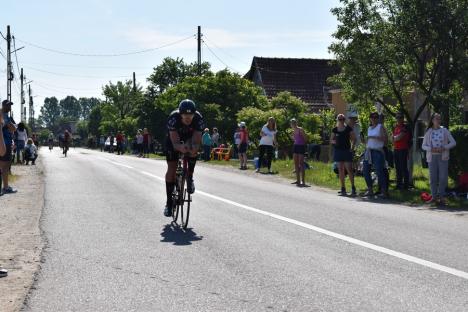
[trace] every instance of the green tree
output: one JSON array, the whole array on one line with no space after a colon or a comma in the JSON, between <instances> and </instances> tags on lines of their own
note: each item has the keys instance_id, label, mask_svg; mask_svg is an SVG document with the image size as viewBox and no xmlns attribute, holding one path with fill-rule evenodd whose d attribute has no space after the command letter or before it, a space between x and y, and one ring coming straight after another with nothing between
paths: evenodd
<instances>
[{"instance_id":1,"label":"green tree","mask_svg":"<svg viewBox=\"0 0 468 312\"><path fill-rule=\"evenodd\" d=\"M97 137L105 133L101 133L99 129L102 117L101 112L101 106L100 104L91 109L91 110L89 114L88 123L88 133L92 135Z\"/></svg>"},{"instance_id":2,"label":"green tree","mask_svg":"<svg viewBox=\"0 0 468 312\"><path fill-rule=\"evenodd\" d=\"M207 124L218 128L223 141L232 141L232 136L237 124L237 115L238 111L245 107L268 108L269 104L261 89L256 86L251 82L241 77L240 75L224 70L213 75L209 75L198 77L188 77L173 87L168 89L156 99L154 104L156 108L163 112L166 117L172 111L177 108L178 103L182 100L188 98L194 100L197 105L197 108L203 115L206 107L207 115Z\"/></svg>"},{"instance_id":3,"label":"green tree","mask_svg":"<svg viewBox=\"0 0 468 312\"><path fill-rule=\"evenodd\" d=\"M153 72L147 80L150 84L150 88L158 95L163 93L167 89L176 85L187 77L194 77L198 76L198 66L196 63L186 64L182 58L176 58L166 57L161 64L154 68ZM204 76L210 74L210 64L204 61L201 65L201 75Z\"/></svg>"},{"instance_id":4,"label":"green tree","mask_svg":"<svg viewBox=\"0 0 468 312\"><path fill-rule=\"evenodd\" d=\"M92 97L90 98L82 97L78 99L79 104L81 108L81 116L79 116L83 119L88 119L91 111L92 111L92 109L98 105L99 105L100 101L98 98Z\"/></svg>"},{"instance_id":5,"label":"green tree","mask_svg":"<svg viewBox=\"0 0 468 312\"><path fill-rule=\"evenodd\" d=\"M330 47L342 69L341 73L332 79L342 87L348 99L360 103L380 102L391 115L397 110L404 113L412 128L423 110L429 105L443 113L444 124L448 125L449 117L447 100L450 92L454 92L454 85L457 80L466 88L467 50L467 1L443 0L434 1L428 0L341 0L341 6L332 10L338 20L338 28L334 35L337 40ZM410 114L406 104L408 96L411 91L417 91L424 96L422 104L414 114Z\"/></svg>"},{"instance_id":6,"label":"green tree","mask_svg":"<svg viewBox=\"0 0 468 312\"><path fill-rule=\"evenodd\" d=\"M74 121L78 121L81 116L81 107L79 101L73 96L67 96L67 97L61 100L60 100L59 104L60 108L61 116L64 120Z\"/></svg>"},{"instance_id":7,"label":"green tree","mask_svg":"<svg viewBox=\"0 0 468 312\"><path fill-rule=\"evenodd\" d=\"M56 97L48 97L44 99L44 105L40 108L39 124L47 128L56 133L58 129L57 128L60 118L61 114L60 107L58 101Z\"/></svg>"}]
</instances>

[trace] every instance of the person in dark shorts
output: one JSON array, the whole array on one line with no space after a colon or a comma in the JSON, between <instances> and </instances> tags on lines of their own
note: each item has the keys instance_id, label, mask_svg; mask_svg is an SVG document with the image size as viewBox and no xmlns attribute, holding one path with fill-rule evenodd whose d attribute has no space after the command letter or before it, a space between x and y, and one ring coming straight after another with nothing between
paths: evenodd
<instances>
[{"instance_id":1,"label":"person in dark shorts","mask_svg":"<svg viewBox=\"0 0 468 312\"><path fill-rule=\"evenodd\" d=\"M175 186L176 170L180 153L189 154L188 165L187 190L190 193L194 193L195 187L193 180L193 174L202 138L202 133L205 128L205 122L203 117L196 109L195 103L191 100L187 99L180 102L178 109L172 112L168 118L167 125L166 148L166 159L168 166L165 177L166 185L166 193L167 199L164 211L164 215L168 217L172 216L172 194Z\"/></svg>"},{"instance_id":2,"label":"person in dark shorts","mask_svg":"<svg viewBox=\"0 0 468 312\"><path fill-rule=\"evenodd\" d=\"M350 180L352 189L351 196L356 196L356 189L354 183L354 176L352 168L353 155L352 148L354 146L356 139L353 129L349 126L345 124L345 117L342 113L337 116L337 124L335 128L333 128L330 141L334 148L334 154L333 159L337 164L339 173L339 177L341 185L341 189L340 193L342 196L346 196L345 177L347 172Z\"/></svg>"},{"instance_id":3,"label":"person in dark shorts","mask_svg":"<svg viewBox=\"0 0 468 312\"><path fill-rule=\"evenodd\" d=\"M291 133L291 137L294 141L293 152L293 156L295 167L296 181L292 183L300 187L305 185L305 172L304 157L306 150L306 145L307 141L305 132L303 128L299 127L296 119L291 119L290 122L293 132Z\"/></svg>"}]
</instances>

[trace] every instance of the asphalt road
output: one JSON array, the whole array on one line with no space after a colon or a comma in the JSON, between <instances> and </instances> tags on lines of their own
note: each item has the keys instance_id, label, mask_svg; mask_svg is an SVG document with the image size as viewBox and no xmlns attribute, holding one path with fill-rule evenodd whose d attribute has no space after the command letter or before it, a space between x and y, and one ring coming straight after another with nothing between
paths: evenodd
<instances>
[{"instance_id":1,"label":"asphalt road","mask_svg":"<svg viewBox=\"0 0 468 312\"><path fill-rule=\"evenodd\" d=\"M43 256L44 260L37 282L23 310L32 311L468 311L468 215L338 197L335 193L315 188L298 188L275 176L256 174L232 169L197 165L195 179L197 190L193 198L190 229L185 232L170 225L170 219L163 216L165 197L164 175L166 164L162 161L115 155L82 149L71 150L65 159L56 148L53 152L43 149L41 155L44 163L46 180L45 203L41 226L47 243Z\"/></svg>"}]
</instances>

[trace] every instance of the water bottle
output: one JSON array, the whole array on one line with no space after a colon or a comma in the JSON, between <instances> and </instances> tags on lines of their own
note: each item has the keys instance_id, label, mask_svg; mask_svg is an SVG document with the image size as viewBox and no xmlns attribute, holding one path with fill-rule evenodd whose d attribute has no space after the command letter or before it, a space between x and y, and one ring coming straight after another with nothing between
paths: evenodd
<instances>
[{"instance_id":1,"label":"water bottle","mask_svg":"<svg viewBox=\"0 0 468 312\"><path fill-rule=\"evenodd\" d=\"M275 152L275 159L278 159L278 149L276 149Z\"/></svg>"}]
</instances>

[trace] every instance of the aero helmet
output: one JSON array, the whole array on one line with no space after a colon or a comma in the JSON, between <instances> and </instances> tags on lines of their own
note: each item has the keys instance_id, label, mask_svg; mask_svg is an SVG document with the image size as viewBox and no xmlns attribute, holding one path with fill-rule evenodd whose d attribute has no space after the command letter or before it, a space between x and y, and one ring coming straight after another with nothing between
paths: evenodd
<instances>
[{"instance_id":1,"label":"aero helmet","mask_svg":"<svg viewBox=\"0 0 468 312\"><path fill-rule=\"evenodd\" d=\"M179 105L179 112L182 114L194 114L196 109L195 103L191 100L187 99L183 100L182 100Z\"/></svg>"}]
</instances>

